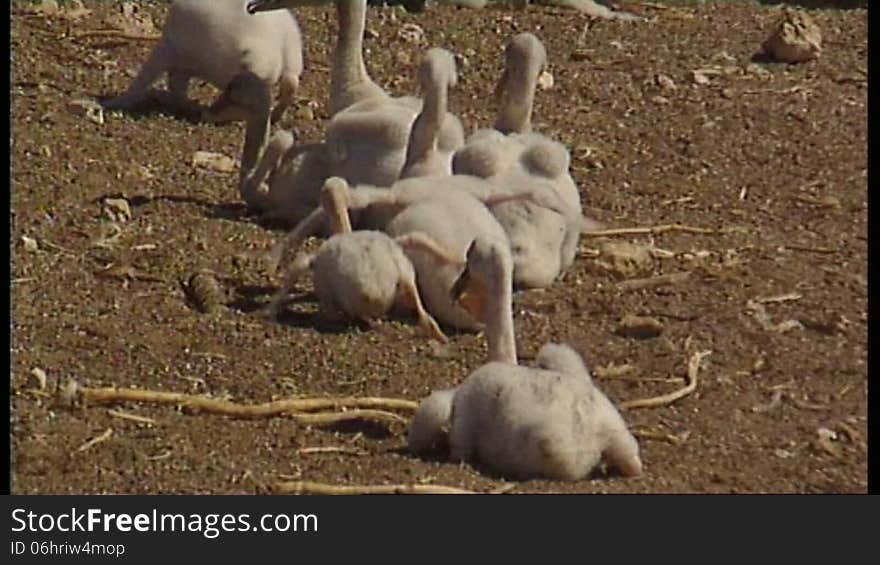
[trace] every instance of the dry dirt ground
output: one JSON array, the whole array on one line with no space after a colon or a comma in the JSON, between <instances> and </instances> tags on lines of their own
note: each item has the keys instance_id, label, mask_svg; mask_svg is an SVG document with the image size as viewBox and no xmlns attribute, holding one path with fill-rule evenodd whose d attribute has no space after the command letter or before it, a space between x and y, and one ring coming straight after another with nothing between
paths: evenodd
<instances>
[{"instance_id":1,"label":"dry dirt ground","mask_svg":"<svg viewBox=\"0 0 880 565\"><path fill-rule=\"evenodd\" d=\"M537 94L536 129L563 141L572 151L572 170L591 214L612 228L678 223L717 231L582 239L580 256L566 277L551 288L515 295L516 336L524 363L548 340L572 343L607 378L596 379L615 402L667 393L682 386L689 356L708 349L695 392L671 405L623 412L640 436L646 473L632 480L602 473L575 484L535 480L515 483L511 492L863 492L867 491L867 11L813 10L825 37L820 60L796 66L750 62L780 14L777 9L744 2L640 8L654 20L638 24L591 20L559 8L535 7L525 12L434 7L418 15L391 8L370 10L365 54L372 74L393 93L411 93L417 52L430 44L448 47L464 57L452 105L469 129L492 123L491 89L500 71L502 45L515 32L533 31L546 42L555 85ZM86 2L92 13L80 21L13 10L13 401L14 493L252 493L273 482L291 478L340 484L431 483L484 491L499 487L503 480L436 456L418 460L402 451L406 424L349 423L340 427L298 426L287 417L241 420L153 404L58 406L51 396L57 382L73 379L88 387L116 386L199 394L251 404L289 396L358 395L418 399L433 389L456 384L486 359L483 336L455 333L447 349L432 347L409 320L388 321L371 328L319 325L310 279L298 285L299 297L278 324L261 320L255 312L276 286L259 259L283 231L257 224L238 201L235 172L216 173L191 165L196 150L237 157L243 138L242 125L208 126L149 103L140 114L110 113L101 125L66 109L71 99L117 93L125 87L152 43L75 34L105 27L120 7L110 2ZM308 39L308 67L296 109L284 123L302 140L320 140L327 115L328 57L336 21L329 7L298 12ZM609 241L627 241L654 248L653 264L637 278L689 272L674 284L632 291L596 268L596 250ZM229 297L213 314L199 313L187 301L182 282L202 267L214 270ZM663 325L660 337L634 340L615 333L625 315L651 316ZM112 222L104 211L106 198L124 198L131 204L131 220ZM424 27L425 43L413 44L398 33L405 22ZM161 23L167 3L140 3L142 12ZM194 95L208 103L214 89L199 85ZM308 453L310 447L345 447L344 451Z\"/></svg>"}]
</instances>

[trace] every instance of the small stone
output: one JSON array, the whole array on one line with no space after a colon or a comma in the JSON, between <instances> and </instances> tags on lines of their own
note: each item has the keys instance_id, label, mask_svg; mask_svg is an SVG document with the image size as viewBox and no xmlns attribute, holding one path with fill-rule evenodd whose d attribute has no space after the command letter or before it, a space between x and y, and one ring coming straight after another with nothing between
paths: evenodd
<instances>
[{"instance_id":1,"label":"small stone","mask_svg":"<svg viewBox=\"0 0 880 565\"><path fill-rule=\"evenodd\" d=\"M92 12L92 10L86 8L81 0L68 0L66 7L65 17L74 20L89 16Z\"/></svg>"},{"instance_id":2,"label":"small stone","mask_svg":"<svg viewBox=\"0 0 880 565\"><path fill-rule=\"evenodd\" d=\"M833 196L827 195L826 196L820 197L817 203L820 207L827 208L833 208L837 209L841 208L841 203L839 199Z\"/></svg>"},{"instance_id":3,"label":"small stone","mask_svg":"<svg viewBox=\"0 0 880 565\"><path fill-rule=\"evenodd\" d=\"M819 57L822 50L821 44L822 36L820 28L807 13L801 11L788 9L784 13L783 17L777 25L772 34L762 43L762 48L765 54L778 61L791 64L809 61Z\"/></svg>"},{"instance_id":4,"label":"small stone","mask_svg":"<svg viewBox=\"0 0 880 565\"><path fill-rule=\"evenodd\" d=\"M657 85L666 90L676 90L677 86L671 77L667 75L663 74L657 74L655 77L655 81Z\"/></svg>"},{"instance_id":5,"label":"small stone","mask_svg":"<svg viewBox=\"0 0 880 565\"><path fill-rule=\"evenodd\" d=\"M758 357L754 362L752 368L752 373L758 373L765 369L767 365L766 359L763 357Z\"/></svg>"},{"instance_id":6,"label":"small stone","mask_svg":"<svg viewBox=\"0 0 880 565\"><path fill-rule=\"evenodd\" d=\"M39 368L33 368L31 371L31 375L36 379L38 384L39 390L45 390L47 384L48 378L46 373L43 369Z\"/></svg>"},{"instance_id":7,"label":"small stone","mask_svg":"<svg viewBox=\"0 0 880 565\"><path fill-rule=\"evenodd\" d=\"M58 390L57 399L61 405L70 407L76 405L80 399L80 385L73 379L68 379L64 385Z\"/></svg>"},{"instance_id":8,"label":"small stone","mask_svg":"<svg viewBox=\"0 0 880 565\"><path fill-rule=\"evenodd\" d=\"M192 161L193 166L223 173L229 173L235 171L236 167L236 163L234 159L225 155L219 153L204 151L197 151L193 154Z\"/></svg>"},{"instance_id":9,"label":"small stone","mask_svg":"<svg viewBox=\"0 0 880 565\"><path fill-rule=\"evenodd\" d=\"M296 109L295 114L296 119L302 121L314 121L315 117L314 111L311 106L307 105L305 106L301 106Z\"/></svg>"},{"instance_id":10,"label":"small stone","mask_svg":"<svg viewBox=\"0 0 880 565\"><path fill-rule=\"evenodd\" d=\"M395 59L397 64L403 66L408 66L412 64L412 54L408 51L398 51L395 55Z\"/></svg>"},{"instance_id":11,"label":"small stone","mask_svg":"<svg viewBox=\"0 0 880 565\"><path fill-rule=\"evenodd\" d=\"M730 63L734 63L738 60L736 58L725 51L721 51L715 55L714 59L716 59Z\"/></svg>"},{"instance_id":12,"label":"small stone","mask_svg":"<svg viewBox=\"0 0 880 565\"><path fill-rule=\"evenodd\" d=\"M224 294L213 272L206 270L201 270L191 276L188 282L188 290L191 300L198 310L204 313L211 313L217 310L224 301Z\"/></svg>"},{"instance_id":13,"label":"small stone","mask_svg":"<svg viewBox=\"0 0 880 565\"><path fill-rule=\"evenodd\" d=\"M67 107L70 112L76 115L82 116L97 124L101 125L105 122L103 109L99 103L93 100L83 98L69 101Z\"/></svg>"},{"instance_id":14,"label":"small stone","mask_svg":"<svg viewBox=\"0 0 880 565\"><path fill-rule=\"evenodd\" d=\"M134 165L131 170L133 175L140 180L145 181L151 180L155 178L155 176L150 170L147 166L139 165Z\"/></svg>"},{"instance_id":15,"label":"small stone","mask_svg":"<svg viewBox=\"0 0 880 565\"><path fill-rule=\"evenodd\" d=\"M454 353L449 344L443 344L432 341L428 346L430 357L437 359L442 359L444 360L453 358Z\"/></svg>"},{"instance_id":16,"label":"small stone","mask_svg":"<svg viewBox=\"0 0 880 565\"><path fill-rule=\"evenodd\" d=\"M126 33L137 36L150 36L157 33L157 29L149 14L142 11L142 7L133 2L122 2L120 8L120 13L115 15L108 19L112 26L116 27Z\"/></svg>"},{"instance_id":17,"label":"small stone","mask_svg":"<svg viewBox=\"0 0 880 565\"><path fill-rule=\"evenodd\" d=\"M649 248L642 245L626 242L605 242L599 245L599 256L588 265L591 270L600 274L610 275L617 279L623 279L636 277L652 272L654 264L654 259Z\"/></svg>"},{"instance_id":18,"label":"small stone","mask_svg":"<svg viewBox=\"0 0 880 565\"><path fill-rule=\"evenodd\" d=\"M840 450L839 446L832 442L833 441L828 439L820 438L813 442L813 447L816 451L820 453L824 453L833 456L837 456Z\"/></svg>"},{"instance_id":19,"label":"small stone","mask_svg":"<svg viewBox=\"0 0 880 565\"><path fill-rule=\"evenodd\" d=\"M410 43L421 44L425 42L425 33L422 27L413 23L404 23L398 30L398 37Z\"/></svg>"},{"instance_id":20,"label":"small stone","mask_svg":"<svg viewBox=\"0 0 880 565\"><path fill-rule=\"evenodd\" d=\"M631 315L627 315L621 320L616 332L619 336L637 339L646 339L655 338L661 335L664 328L661 322L654 318Z\"/></svg>"},{"instance_id":21,"label":"small stone","mask_svg":"<svg viewBox=\"0 0 880 565\"><path fill-rule=\"evenodd\" d=\"M813 443L813 447L817 452L824 453L834 456L838 455L840 451L840 447L836 442L838 435L835 431L823 427L817 428L817 438Z\"/></svg>"},{"instance_id":22,"label":"small stone","mask_svg":"<svg viewBox=\"0 0 880 565\"><path fill-rule=\"evenodd\" d=\"M553 75L548 71L545 70L539 75L537 83L538 87L542 90L549 90L553 88L555 83Z\"/></svg>"},{"instance_id":23,"label":"small stone","mask_svg":"<svg viewBox=\"0 0 880 565\"><path fill-rule=\"evenodd\" d=\"M104 200L103 212L111 221L123 223L129 221L133 216L128 201L121 198L109 198Z\"/></svg>"},{"instance_id":24,"label":"small stone","mask_svg":"<svg viewBox=\"0 0 880 565\"><path fill-rule=\"evenodd\" d=\"M700 85L705 85L709 83L711 78L707 75L704 71L700 70L691 71L691 76L694 83Z\"/></svg>"},{"instance_id":25,"label":"small stone","mask_svg":"<svg viewBox=\"0 0 880 565\"><path fill-rule=\"evenodd\" d=\"M29 252L35 252L39 250L39 246L37 240L26 236L21 236L21 241L25 250Z\"/></svg>"},{"instance_id":26,"label":"small stone","mask_svg":"<svg viewBox=\"0 0 880 565\"><path fill-rule=\"evenodd\" d=\"M754 63L749 63L745 69L746 73L754 75L759 78L769 78L772 76L771 72L762 66L758 64Z\"/></svg>"}]
</instances>

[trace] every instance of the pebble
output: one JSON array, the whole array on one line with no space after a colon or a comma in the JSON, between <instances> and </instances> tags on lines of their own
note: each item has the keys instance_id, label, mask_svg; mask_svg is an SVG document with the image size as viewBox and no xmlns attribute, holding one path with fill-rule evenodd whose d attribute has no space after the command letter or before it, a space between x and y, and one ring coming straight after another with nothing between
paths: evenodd
<instances>
[{"instance_id":1,"label":"pebble","mask_svg":"<svg viewBox=\"0 0 880 565\"><path fill-rule=\"evenodd\" d=\"M646 317L631 315L626 315L620 322L616 331L617 334L626 337L637 339L646 339L658 337L662 332L664 328L661 322L651 317Z\"/></svg>"}]
</instances>

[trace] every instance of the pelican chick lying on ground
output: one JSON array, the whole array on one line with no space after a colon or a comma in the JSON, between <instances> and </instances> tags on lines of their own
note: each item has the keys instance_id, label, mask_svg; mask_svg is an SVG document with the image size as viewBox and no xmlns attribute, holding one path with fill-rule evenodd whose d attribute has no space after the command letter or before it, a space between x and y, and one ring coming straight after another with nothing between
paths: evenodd
<instances>
[{"instance_id":1,"label":"pelican chick lying on ground","mask_svg":"<svg viewBox=\"0 0 880 565\"><path fill-rule=\"evenodd\" d=\"M505 49L505 69L495 89L499 107L494 128L478 130L453 156L453 173L458 174L471 174L507 188L555 191L566 205L561 214L527 201L508 202L493 206L492 211L506 231L511 241L515 267L514 280L516 288L533 288L549 286L570 267L574 260L581 231L598 227L597 223L583 216L579 191L569 172L570 158L568 151L562 144L532 131L531 120L537 81L546 64L546 51L540 40L531 33L521 33L511 38Z\"/></svg>"},{"instance_id":2,"label":"pelican chick lying on ground","mask_svg":"<svg viewBox=\"0 0 880 565\"><path fill-rule=\"evenodd\" d=\"M447 427L451 460L478 463L493 471L515 480L540 477L559 480L578 480L586 478L602 460L626 476L637 476L643 471L638 444L615 406L594 383L580 356L570 346L548 343L539 351L534 368L492 360L471 373L459 387L433 392L419 406L408 431L408 446L412 452L419 453L430 449L444 437Z\"/></svg>"},{"instance_id":3,"label":"pelican chick lying on ground","mask_svg":"<svg viewBox=\"0 0 880 565\"><path fill-rule=\"evenodd\" d=\"M438 132L442 132L443 124L448 114L448 91L455 87L458 81L457 69L454 56L450 51L440 48L432 48L426 51L418 68L417 75L423 98L422 107L411 128L406 150L406 156L400 178L451 174L451 153L440 148L440 141Z\"/></svg>"},{"instance_id":4,"label":"pelican chick lying on ground","mask_svg":"<svg viewBox=\"0 0 880 565\"><path fill-rule=\"evenodd\" d=\"M457 328L472 331L484 329L490 354L511 362L516 362L512 307L512 261L506 234L481 200L468 190L468 181L481 185L485 182L471 177L414 178L400 181L390 189L367 187L350 188L343 178L335 177L327 180L322 191L322 206L302 222L275 249L283 265L289 264L284 258L302 242L304 234L327 221L334 231L344 233L350 230L349 210L364 210L371 207L381 208L380 215L391 218L384 231L399 241L415 234L424 234L434 245L402 245L415 270L419 292L427 310L442 323ZM531 197L533 195L514 195L486 195L487 200Z\"/></svg>"},{"instance_id":5,"label":"pelican chick lying on ground","mask_svg":"<svg viewBox=\"0 0 880 565\"><path fill-rule=\"evenodd\" d=\"M426 335L444 343L448 340L431 315L425 311L420 298L413 266L404 253L402 247L418 246L433 247L434 243L422 234L414 234L394 239L381 232L365 230L337 233L325 241L315 253L302 253L294 261L281 288L264 312L272 318L276 317L282 303L302 275L308 270L312 272L321 315L330 320L339 319L340 315L367 323L385 316L396 307L414 311Z\"/></svg>"},{"instance_id":6,"label":"pelican chick lying on ground","mask_svg":"<svg viewBox=\"0 0 880 565\"><path fill-rule=\"evenodd\" d=\"M268 92L261 87L261 78L253 73L245 71L239 74L232 80L214 105L219 109L238 108L246 117L246 128L240 164L238 188L240 195L250 210L260 213L262 219L283 221L294 225L310 213L318 204L318 195L330 168L325 146L319 143L296 146L293 134L285 130L278 130L270 139L271 119L271 98Z\"/></svg>"},{"instance_id":7,"label":"pelican chick lying on ground","mask_svg":"<svg viewBox=\"0 0 880 565\"><path fill-rule=\"evenodd\" d=\"M128 110L147 99L149 87L165 72L168 76L168 90L174 104L183 106L188 103L187 91L191 78L200 78L223 90L241 71L250 72L260 78L260 85L269 92L278 84L279 96L271 118L278 122L294 99L303 69L303 54L302 35L295 17L288 11L251 16L246 11L247 0L175 0L170 6L161 37L137 75L123 94L102 103L105 108ZM210 121L220 122L245 118L235 107L213 107L203 114Z\"/></svg>"},{"instance_id":8,"label":"pelican chick lying on ground","mask_svg":"<svg viewBox=\"0 0 880 565\"><path fill-rule=\"evenodd\" d=\"M363 58L363 39L367 9L366 0L336 0L338 32L331 68L330 101L331 119L327 126L326 143L332 174L343 178L353 185L366 184L382 187L388 187L399 178L406 160L406 150L412 125L422 106L422 100L411 96L393 97L374 82L367 72ZM437 149L445 154L451 169L451 153L464 143L464 132L460 119L447 112L442 120ZM326 3L319 0L250 0L247 11L254 13Z\"/></svg>"},{"instance_id":9,"label":"pelican chick lying on ground","mask_svg":"<svg viewBox=\"0 0 880 565\"><path fill-rule=\"evenodd\" d=\"M337 232L351 231L350 211L367 211L382 222L376 227L396 238L422 232L432 239L443 252L438 254L422 248L406 248L406 252L416 270L419 289L427 309L443 323L460 329L475 330L485 328L490 350L512 362L516 361L511 305L512 283L512 264L509 241L504 230L486 206L504 201L525 198L559 209L563 206L555 192L546 190L513 193L477 177L465 175L410 177L398 181L387 189L360 185L352 188L339 177L328 179L322 191L322 206L301 222L272 252L274 264L283 264L304 238L326 222ZM439 133L439 120L429 118L438 114L426 102L412 130L407 158L411 166L418 167L432 159ZM433 48L425 56L425 68L449 68L453 61L450 53ZM463 273L470 273L467 299L459 303L450 295Z\"/></svg>"},{"instance_id":10,"label":"pelican chick lying on ground","mask_svg":"<svg viewBox=\"0 0 880 565\"><path fill-rule=\"evenodd\" d=\"M247 115L247 131L241 161L240 194L249 208L262 214L263 219L282 220L295 225L318 206L318 194L331 168L326 144L318 143L302 146L295 146L293 136L289 131L279 130L268 140L270 125L268 102L251 83L258 83L258 77L244 72L233 82L220 105L232 105L243 108ZM437 131L441 128L447 109L448 90L457 83L457 73L453 55L444 49L434 48L426 51L418 70L418 77L424 93L424 102L411 130L402 177L449 174L449 155L438 148ZM384 225L383 219L370 217L365 220L365 226Z\"/></svg>"},{"instance_id":11,"label":"pelican chick lying on ground","mask_svg":"<svg viewBox=\"0 0 880 565\"><path fill-rule=\"evenodd\" d=\"M258 213L262 220L280 221L294 226L309 214L319 204L319 193L324 181L328 177L330 168L326 147L323 143L316 143L296 145L293 134L286 130L279 130L270 138L270 118L265 98L250 95L254 91L248 88L238 89L235 83L227 90L226 97L237 99L233 103L244 109L247 115L246 132L240 163L239 190L242 199L250 210ZM241 75L233 82L244 82L250 79L246 75Z\"/></svg>"}]
</instances>

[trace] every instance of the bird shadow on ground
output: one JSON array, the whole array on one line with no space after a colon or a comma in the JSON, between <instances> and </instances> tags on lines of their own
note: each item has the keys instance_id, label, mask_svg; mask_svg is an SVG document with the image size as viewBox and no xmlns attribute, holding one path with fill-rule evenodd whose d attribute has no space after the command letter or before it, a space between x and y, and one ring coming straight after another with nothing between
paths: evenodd
<instances>
[{"instance_id":1,"label":"bird shadow on ground","mask_svg":"<svg viewBox=\"0 0 880 565\"><path fill-rule=\"evenodd\" d=\"M100 204L108 198L126 198L130 207L134 209L156 202L167 202L192 205L202 208L207 219L222 220L247 224L253 224L267 231L282 233L287 233L298 225L278 218L267 218L252 210L242 201L233 201L216 203L197 196L173 194L145 195L136 195L128 197L122 192L111 192L92 199L92 204Z\"/></svg>"},{"instance_id":2,"label":"bird shadow on ground","mask_svg":"<svg viewBox=\"0 0 880 565\"><path fill-rule=\"evenodd\" d=\"M390 449L389 452L396 453L404 457L408 457L419 461L429 463L452 464L459 464L459 462L452 459L450 453L448 438L444 436L441 440L436 443L431 449L417 453L411 453L406 446ZM505 477L477 462L472 462L468 461L467 465L471 467L474 471L490 479L503 480L507 480Z\"/></svg>"},{"instance_id":3,"label":"bird shadow on ground","mask_svg":"<svg viewBox=\"0 0 880 565\"><path fill-rule=\"evenodd\" d=\"M206 217L210 219L220 219L228 221L259 224L252 212L248 210L247 206L241 202L223 202L225 203L210 204L206 213Z\"/></svg>"},{"instance_id":4,"label":"bird shadow on ground","mask_svg":"<svg viewBox=\"0 0 880 565\"><path fill-rule=\"evenodd\" d=\"M206 217L213 219L224 219L247 222L248 214L245 205L241 203L228 203L216 204L205 199L190 195L167 194L126 196L123 192L111 192L92 199L92 204L99 204L109 198L125 198L132 210L157 202L167 202L193 205L207 210Z\"/></svg>"},{"instance_id":5,"label":"bird shadow on ground","mask_svg":"<svg viewBox=\"0 0 880 565\"><path fill-rule=\"evenodd\" d=\"M760 64L768 66L772 69L774 65L777 66L787 66L786 64L780 63L774 59L768 54L762 50L759 50L752 55L750 59L752 63Z\"/></svg>"},{"instance_id":6,"label":"bird shadow on ground","mask_svg":"<svg viewBox=\"0 0 880 565\"><path fill-rule=\"evenodd\" d=\"M224 124L214 124L203 119L203 112L206 108L194 102L180 103L172 101L168 93L160 90L150 89L144 100L127 109L105 109L105 112L120 112L136 121L150 118L159 115L165 116L183 121L193 125L217 125L221 126ZM103 106L106 103L122 93L108 94L91 94L91 97Z\"/></svg>"},{"instance_id":7,"label":"bird shadow on ground","mask_svg":"<svg viewBox=\"0 0 880 565\"><path fill-rule=\"evenodd\" d=\"M288 307L282 307L274 321L280 325L293 328L310 329L322 334L340 334L347 333L353 330L367 331L372 328L366 323L328 317L318 312L307 312L292 309ZM235 289L235 298L227 303L228 307L246 314L253 314L258 312L267 305L267 297L273 295L278 289L272 286L264 285L241 285ZM305 292L290 297L285 300L285 306L293 304L313 304L318 300L314 292Z\"/></svg>"},{"instance_id":8,"label":"bird shadow on ground","mask_svg":"<svg viewBox=\"0 0 880 565\"><path fill-rule=\"evenodd\" d=\"M151 195L137 195L127 198L130 208L135 209L156 202L167 202L197 206L203 209L205 217L209 219L219 219L234 222L255 224L264 229L282 231L286 230L288 226L280 222L274 222L263 221L250 210L241 202L228 202L216 203L200 197L189 195L168 194ZM110 193L94 199L93 203L97 204L108 198L124 198L124 193Z\"/></svg>"},{"instance_id":9,"label":"bird shadow on ground","mask_svg":"<svg viewBox=\"0 0 880 565\"><path fill-rule=\"evenodd\" d=\"M384 440L394 436L395 434L391 427L394 424L381 423L377 421L359 420L349 420L321 426L326 431L353 436L359 434L363 435L365 438L373 440Z\"/></svg>"},{"instance_id":10,"label":"bird shadow on ground","mask_svg":"<svg viewBox=\"0 0 880 565\"><path fill-rule=\"evenodd\" d=\"M233 202L227 202L209 205L209 209L205 216L211 219L220 219L228 221L253 224L264 230L271 232L287 233L296 227L296 224L280 219L265 217L258 212L249 209L245 203L238 201Z\"/></svg>"},{"instance_id":11,"label":"bird shadow on ground","mask_svg":"<svg viewBox=\"0 0 880 565\"><path fill-rule=\"evenodd\" d=\"M442 438L438 439L430 449L417 453L411 453L406 445L390 448L384 451L428 463L440 463L459 464L451 458L448 436L444 434ZM466 463L476 472L486 478L495 480L506 481L526 482L530 480L545 480L533 477L516 477L506 476L498 471L493 469L478 461L467 461ZM612 479L621 477L622 475L610 467L603 461L592 470L583 480L587 481Z\"/></svg>"},{"instance_id":12,"label":"bird shadow on ground","mask_svg":"<svg viewBox=\"0 0 880 565\"><path fill-rule=\"evenodd\" d=\"M448 442L445 437L430 449L418 453L414 453L410 451L407 445L392 447L385 449L384 453L397 455L429 463L452 463L449 453L449 449Z\"/></svg>"},{"instance_id":13,"label":"bird shadow on ground","mask_svg":"<svg viewBox=\"0 0 880 565\"><path fill-rule=\"evenodd\" d=\"M410 458L427 463L452 464L460 464L451 458L449 449L448 438L445 436L430 449L417 453L411 453L406 446L390 448L387 453L394 453L401 456ZM480 462L472 461L467 461L466 464L479 474L487 479L503 481L507 481L512 480L494 470L487 467Z\"/></svg>"}]
</instances>

